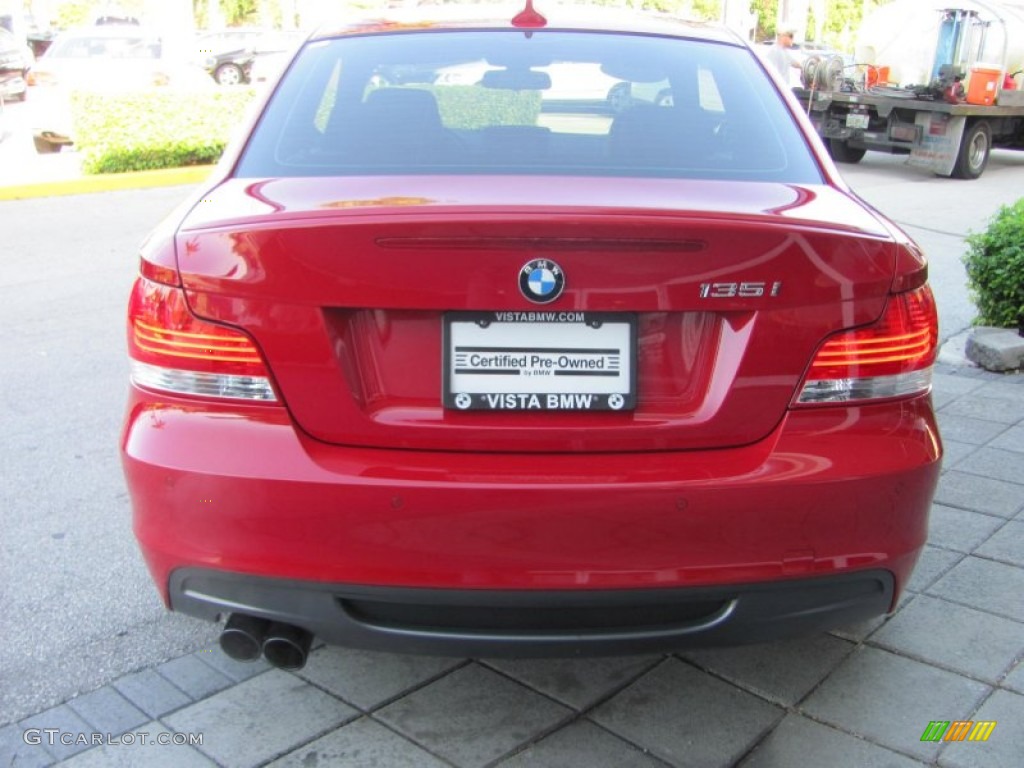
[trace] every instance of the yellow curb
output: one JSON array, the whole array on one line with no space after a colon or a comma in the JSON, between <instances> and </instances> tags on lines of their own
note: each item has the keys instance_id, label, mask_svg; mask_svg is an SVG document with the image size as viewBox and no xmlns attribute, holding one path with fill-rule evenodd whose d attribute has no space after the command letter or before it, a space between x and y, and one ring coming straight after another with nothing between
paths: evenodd
<instances>
[{"instance_id":1,"label":"yellow curb","mask_svg":"<svg viewBox=\"0 0 1024 768\"><path fill-rule=\"evenodd\" d=\"M12 200L133 189L196 184L207 178L215 166L207 165L159 170L89 176L83 176L72 179L42 182L0 187L0 200Z\"/></svg>"}]
</instances>

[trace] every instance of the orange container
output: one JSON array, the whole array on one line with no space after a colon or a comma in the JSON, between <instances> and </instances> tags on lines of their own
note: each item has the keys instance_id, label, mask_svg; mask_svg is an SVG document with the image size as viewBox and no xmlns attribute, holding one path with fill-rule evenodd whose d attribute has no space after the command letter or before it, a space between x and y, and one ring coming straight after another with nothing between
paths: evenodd
<instances>
[{"instance_id":1,"label":"orange container","mask_svg":"<svg viewBox=\"0 0 1024 768\"><path fill-rule=\"evenodd\" d=\"M866 72L867 86L882 85L887 85L889 78L890 66L882 66L868 65Z\"/></svg>"},{"instance_id":2,"label":"orange container","mask_svg":"<svg viewBox=\"0 0 1024 768\"><path fill-rule=\"evenodd\" d=\"M983 67L973 67L970 72L969 83L966 97L966 101L971 104L982 105L993 105L995 101L999 79L1002 74L1000 70Z\"/></svg>"}]
</instances>

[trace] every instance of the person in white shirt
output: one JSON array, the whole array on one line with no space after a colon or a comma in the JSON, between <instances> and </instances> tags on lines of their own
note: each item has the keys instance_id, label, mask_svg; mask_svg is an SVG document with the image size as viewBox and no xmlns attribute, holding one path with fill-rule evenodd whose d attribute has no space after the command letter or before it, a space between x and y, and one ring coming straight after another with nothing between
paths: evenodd
<instances>
[{"instance_id":1,"label":"person in white shirt","mask_svg":"<svg viewBox=\"0 0 1024 768\"><path fill-rule=\"evenodd\" d=\"M774 44L770 47L766 57L767 61L773 66L787 83L790 78L790 68L800 69L801 65L788 50L793 46L795 31L790 28L783 28L778 33Z\"/></svg>"}]
</instances>

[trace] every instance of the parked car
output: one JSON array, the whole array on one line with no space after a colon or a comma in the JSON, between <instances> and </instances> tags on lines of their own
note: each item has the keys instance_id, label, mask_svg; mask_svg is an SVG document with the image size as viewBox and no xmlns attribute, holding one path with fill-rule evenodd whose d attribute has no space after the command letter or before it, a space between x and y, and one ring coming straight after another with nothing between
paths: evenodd
<instances>
[{"instance_id":1,"label":"parked car","mask_svg":"<svg viewBox=\"0 0 1024 768\"><path fill-rule=\"evenodd\" d=\"M253 55L249 49L233 49L210 54L204 59L204 68L218 84L227 86L243 84L249 82L249 71L252 65Z\"/></svg>"},{"instance_id":2,"label":"parked car","mask_svg":"<svg viewBox=\"0 0 1024 768\"><path fill-rule=\"evenodd\" d=\"M26 97L27 89L27 75L32 64L33 58L28 47L13 34L6 29L0 28L0 98L11 100L22 100Z\"/></svg>"},{"instance_id":3,"label":"parked car","mask_svg":"<svg viewBox=\"0 0 1024 768\"><path fill-rule=\"evenodd\" d=\"M177 54L159 32L132 25L102 25L76 29L61 33L43 56L39 58L29 76L41 103L35 107L33 134L37 151L43 153L53 152L73 143L70 103L71 92L75 90L144 90L159 86L174 85L201 87L209 85L209 80L201 69Z\"/></svg>"},{"instance_id":4,"label":"parked car","mask_svg":"<svg viewBox=\"0 0 1024 768\"><path fill-rule=\"evenodd\" d=\"M529 9L511 18L477 17L494 9L462 6L321 30L297 51L243 140L226 154L219 172L146 241L127 313L131 382L121 448L138 542L167 607L210 620L227 618L220 644L231 657L302 667L314 634L330 643L385 650L491 657L628 653L769 640L864 620L894 610L922 548L942 451L930 394L938 320L922 252L898 227L849 191L813 130L745 43L730 32L665 18L556 7L549 20ZM589 95L603 91L608 79L668 85L671 104L635 103L616 113ZM545 99L559 67L578 71L577 98ZM439 83L437 73L484 60L489 69L471 83Z\"/></svg>"},{"instance_id":5,"label":"parked car","mask_svg":"<svg viewBox=\"0 0 1024 768\"><path fill-rule=\"evenodd\" d=\"M275 34L263 37L252 46L252 58L249 64L248 77L250 82L257 84L263 84L275 81L300 44L304 41L309 33L302 31L281 31Z\"/></svg>"},{"instance_id":6,"label":"parked car","mask_svg":"<svg viewBox=\"0 0 1024 768\"><path fill-rule=\"evenodd\" d=\"M292 53L305 37L307 33L296 31L263 30L234 39L221 50L213 50L205 57L204 66L208 73L221 85L235 85L252 82L264 82L269 74L276 74L276 68L280 60ZM253 69L257 70L256 76L253 75Z\"/></svg>"},{"instance_id":7,"label":"parked car","mask_svg":"<svg viewBox=\"0 0 1024 768\"><path fill-rule=\"evenodd\" d=\"M234 85L248 82L252 56L250 51L252 45L261 38L272 32L268 29L255 27L239 27L200 34L197 40L198 59L217 83L224 85Z\"/></svg>"}]
</instances>

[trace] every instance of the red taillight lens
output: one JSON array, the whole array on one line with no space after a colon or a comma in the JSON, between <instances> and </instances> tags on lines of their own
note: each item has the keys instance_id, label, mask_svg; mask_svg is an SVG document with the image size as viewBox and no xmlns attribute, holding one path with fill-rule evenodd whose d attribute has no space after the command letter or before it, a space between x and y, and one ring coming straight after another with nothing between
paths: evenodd
<instances>
[{"instance_id":1,"label":"red taillight lens","mask_svg":"<svg viewBox=\"0 0 1024 768\"><path fill-rule=\"evenodd\" d=\"M256 346L244 332L198 319L189 308L182 288L157 283L142 277L136 281L129 305L128 345L133 364L133 380L142 386L193 395L268 401L276 400L266 367Z\"/></svg>"},{"instance_id":2,"label":"red taillight lens","mask_svg":"<svg viewBox=\"0 0 1024 768\"><path fill-rule=\"evenodd\" d=\"M881 319L870 326L837 334L828 339L818 350L797 400L801 404L846 402L909 396L927 392L931 384L931 369L936 355L938 339L938 318L933 296L929 288L924 286L915 290L891 296Z\"/></svg>"}]
</instances>

